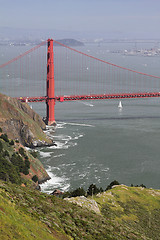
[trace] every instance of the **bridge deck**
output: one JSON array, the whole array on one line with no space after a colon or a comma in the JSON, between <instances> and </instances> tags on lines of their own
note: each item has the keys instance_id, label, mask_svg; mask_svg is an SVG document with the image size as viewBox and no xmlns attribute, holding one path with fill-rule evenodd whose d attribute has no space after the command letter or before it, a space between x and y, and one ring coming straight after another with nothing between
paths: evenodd
<instances>
[{"instance_id":1,"label":"bridge deck","mask_svg":"<svg viewBox=\"0 0 160 240\"><path fill-rule=\"evenodd\" d=\"M54 98L56 102L57 101L62 102L66 101L89 100L97 100L112 99L116 99L133 98L145 98L156 97L160 97L160 92L150 92L146 93L132 93L114 94L113 94L93 95L77 95L57 96ZM19 97L18 99L23 102L44 102L48 100L47 96L43 96L45 97Z\"/></svg>"}]
</instances>

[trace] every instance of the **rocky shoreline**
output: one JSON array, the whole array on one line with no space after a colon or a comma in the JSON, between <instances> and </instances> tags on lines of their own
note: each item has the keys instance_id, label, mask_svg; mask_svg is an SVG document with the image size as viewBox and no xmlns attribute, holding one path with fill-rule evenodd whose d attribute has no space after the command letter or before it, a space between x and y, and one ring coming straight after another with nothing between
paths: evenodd
<instances>
[{"instance_id":1,"label":"rocky shoreline","mask_svg":"<svg viewBox=\"0 0 160 240\"><path fill-rule=\"evenodd\" d=\"M7 96L0 93L0 126L3 133L7 135L8 139L12 139L15 143L15 152L18 152L20 148L24 148L27 147L33 149L40 147L57 146L55 142L44 132L46 129L46 125L42 119L37 113L33 111L27 103L22 103L18 100ZM28 151L27 155L31 165L30 164L29 175L22 174L22 178L27 180L32 179L35 174L38 178L38 182L36 184L37 188L39 188L38 185L43 183L51 179L50 177L44 168L43 164L35 157L33 157Z\"/></svg>"}]
</instances>

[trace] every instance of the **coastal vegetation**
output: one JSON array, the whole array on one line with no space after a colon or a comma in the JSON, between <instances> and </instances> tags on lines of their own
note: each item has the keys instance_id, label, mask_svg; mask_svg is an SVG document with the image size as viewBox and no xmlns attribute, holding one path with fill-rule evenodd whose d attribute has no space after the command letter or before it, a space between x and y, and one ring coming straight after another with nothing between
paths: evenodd
<instances>
[{"instance_id":1,"label":"coastal vegetation","mask_svg":"<svg viewBox=\"0 0 160 240\"><path fill-rule=\"evenodd\" d=\"M89 197L77 197L66 199L62 199L55 196L46 194L28 187L20 186L16 184L7 183L3 181L0 181L0 223L1 227L0 236L1 239L54 239L75 239L79 240L84 239L103 239L115 239L119 240L124 239L154 239L156 240L160 238L159 221L160 223L160 191L156 190L139 187L129 187L122 185L117 185L111 189Z\"/></svg>"},{"instance_id":2,"label":"coastal vegetation","mask_svg":"<svg viewBox=\"0 0 160 240\"><path fill-rule=\"evenodd\" d=\"M0 179L4 180L4 181L13 183L18 184L23 184L21 183L29 184L29 179L30 180L32 180L30 183L31 184L36 187L38 184L38 182L43 182L46 178L46 180L50 178L49 177L43 166L40 161L36 158L38 156L35 154L33 154L34 151L29 152L19 142L12 140L14 139L9 139L7 134L1 131L0 136Z\"/></svg>"},{"instance_id":3,"label":"coastal vegetation","mask_svg":"<svg viewBox=\"0 0 160 240\"><path fill-rule=\"evenodd\" d=\"M0 94L0 179L9 182L19 184L29 184L35 187L39 187L38 184L50 179L50 178L43 166L41 162L38 160L36 151L31 150L27 151L25 147L26 146L32 147L50 144L52 144L52 140L47 137L43 130L45 129L45 125L40 116L31 109L28 104L22 103L16 99Z\"/></svg>"}]
</instances>

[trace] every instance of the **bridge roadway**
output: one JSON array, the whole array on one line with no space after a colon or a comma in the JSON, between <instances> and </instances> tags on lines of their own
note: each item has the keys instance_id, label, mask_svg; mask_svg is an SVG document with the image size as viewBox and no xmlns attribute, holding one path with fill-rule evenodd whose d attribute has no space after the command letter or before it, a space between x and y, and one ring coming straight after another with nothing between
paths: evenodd
<instances>
[{"instance_id":1,"label":"bridge roadway","mask_svg":"<svg viewBox=\"0 0 160 240\"><path fill-rule=\"evenodd\" d=\"M135 98L145 98L156 97L160 97L160 92L148 92L146 93L134 93L110 94L103 94L99 95L95 94L87 95L69 95L59 96L55 96L55 101L63 102L65 101L69 101L86 100L97 100L114 99L118 99ZM47 101L48 97L46 96L42 96L44 97L19 97L18 99L23 102L43 102Z\"/></svg>"}]
</instances>

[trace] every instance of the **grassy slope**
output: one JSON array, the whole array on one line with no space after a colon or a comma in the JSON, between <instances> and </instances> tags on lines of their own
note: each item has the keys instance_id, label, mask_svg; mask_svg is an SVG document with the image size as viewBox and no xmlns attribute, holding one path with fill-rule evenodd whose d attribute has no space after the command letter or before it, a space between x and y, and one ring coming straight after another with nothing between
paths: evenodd
<instances>
[{"instance_id":1,"label":"grassy slope","mask_svg":"<svg viewBox=\"0 0 160 240\"><path fill-rule=\"evenodd\" d=\"M2 184L0 187L0 239L8 240L15 239L19 240L23 239L30 240L34 239L39 240L45 240L60 239L64 240L71 239L64 233L57 231L59 230L50 229L48 226L50 225L46 221L44 214L41 213L41 217L34 209L32 216L32 208L34 208L34 205L38 204L37 209L43 200L45 201L45 196L41 196L35 197L33 191L33 198L32 195L32 191L30 192L26 191L26 189L21 188L17 186L5 185ZM33 203L35 198L41 202L37 202ZM35 216L38 214L39 217Z\"/></svg>"},{"instance_id":2,"label":"grassy slope","mask_svg":"<svg viewBox=\"0 0 160 240\"><path fill-rule=\"evenodd\" d=\"M160 231L159 227L160 219L160 191L158 190L149 189L138 187L117 186L110 191L105 192L95 197L96 202L99 204L102 214L107 218L116 221L117 224L122 224L126 229L129 228L133 229L133 234L137 232L141 234L141 239L146 239L146 237L153 239L160 239Z\"/></svg>"},{"instance_id":3,"label":"grassy slope","mask_svg":"<svg viewBox=\"0 0 160 240\"><path fill-rule=\"evenodd\" d=\"M34 190L0 182L0 226L4 226L0 233L0 239L25 239L26 239L28 235L28 239L76 239L95 239L99 240L108 239L136 239L160 239L160 232L159 228L160 216L160 191L145 189L124 187L120 186L93 198L97 201L101 211L101 214L97 214L90 210L68 202L53 196L50 196ZM73 236L72 238L68 238L67 235Z\"/></svg>"},{"instance_id":4,"label":"grassy slope","mask_svg":"<svg viewBox=\"0 0 160 240\"><path fill-rule=\"evenodd\" d=\"M36 239L56 239L49 232L49 228L48 230L46 225L41 222L33 219L31 216L28 216L22 212L18 211L15 206L15 204L13 204L8 200L4 199L3 195L3 191L1 189L0 193L2 194L0 197L1 206L0 207L1 223L0 228L0 233L1 239L9 239L7 240L14 239L31 239L29 240Z\"/></svg>"}]
</instances>

